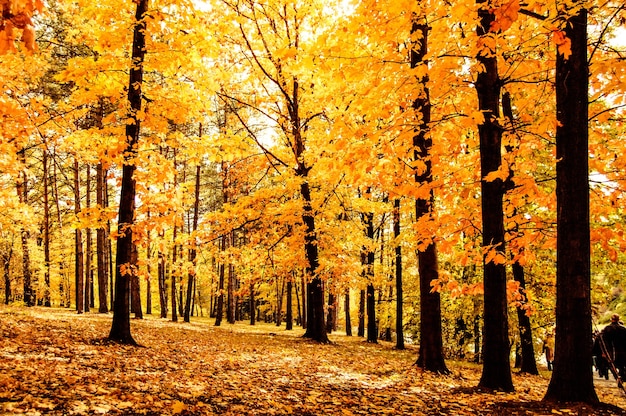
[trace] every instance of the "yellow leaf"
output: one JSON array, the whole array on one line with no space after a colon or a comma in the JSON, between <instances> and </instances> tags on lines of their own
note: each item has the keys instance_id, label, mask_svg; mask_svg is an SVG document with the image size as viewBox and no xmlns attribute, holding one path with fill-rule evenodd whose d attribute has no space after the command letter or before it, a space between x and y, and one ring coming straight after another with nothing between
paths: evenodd
<instances>
[{"instance_id":1,"label":"yellow leaf","mask_svg":"<svg viewBox=\"0 0 626 416\"><path fill-rule=\"evenodd\" d=\"M172 405L172 413L175 414L179 414L186 410L186 406L183 402L176 400Z\"/></svg>"}]
</instances>

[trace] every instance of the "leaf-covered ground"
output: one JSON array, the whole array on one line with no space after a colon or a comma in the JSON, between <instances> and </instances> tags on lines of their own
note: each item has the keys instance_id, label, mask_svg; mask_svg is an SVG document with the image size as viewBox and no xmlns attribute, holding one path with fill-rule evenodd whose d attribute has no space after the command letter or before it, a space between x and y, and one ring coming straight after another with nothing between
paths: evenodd
<instances>
[{"instance_id":1,"label":"leaf-covered ground","mask_svg":"<svg viewBox=\"0 0 626 416\"><path fill-rule=\"evenodd\" d=\"M548 373L538 376L514 376L516 391L510 394L481 392L476 389L481 368L469 364L449 362L453 375L439 376L423 372L413 366L417 353L415 348L397 352L390 343L366 344L362 338L331 335L332 345L318 345L301 338L302 330L290 331L264 324L253 327L243 323L214 328L211 321L196 318L192 323L175 323L151 317L141 321L132 320L133 333L141 348L102 343L110 328L111 315L90 314L80 315L62 309L0 307L0 414L57 415L115 414L124 415L435 415L626 415L626 399L611 382L597 381L597 393L606 405L595 409L580 405L548 406L540 402L548 383Z\"/></svg>"}]
</instances>

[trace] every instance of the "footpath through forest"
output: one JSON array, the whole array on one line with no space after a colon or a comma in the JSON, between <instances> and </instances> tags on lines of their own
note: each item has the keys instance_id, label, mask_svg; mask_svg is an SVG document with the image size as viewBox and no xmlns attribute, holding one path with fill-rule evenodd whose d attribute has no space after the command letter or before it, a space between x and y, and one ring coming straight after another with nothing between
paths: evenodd
<instances>
[{"instance_id":1,"label":"footpath through forest","mask_svg":"<svg viewBox=\"0 0 626 416\"><path fill-rule=\"evenodd\" d=\"M133 347L103 343L110 327L111 316L92 313L77 315L70 310L42 308L24 308L0 306L0 415L99 415L341 415L626 415L626 397L620 393L613 382L600 381L596 387L599 397L606 404L597 410L579 405L551 407L540 402L550 380L546 371L539 376L514 375L516 391L512 393L492 393L476 390L481 368L467 363L449 362L452 376L438 376L420 371L413 364L417 356L416 347L397 352L390 343L368 344L362 338L331 335L332 345L319 345L301 338L302 330L289 331L263 323L253 327L242 323L214 327L209 320L197 318L191 323L176 323L151 317L132 323L135 339L143 346Z\"/></svg>"}]
</instances>

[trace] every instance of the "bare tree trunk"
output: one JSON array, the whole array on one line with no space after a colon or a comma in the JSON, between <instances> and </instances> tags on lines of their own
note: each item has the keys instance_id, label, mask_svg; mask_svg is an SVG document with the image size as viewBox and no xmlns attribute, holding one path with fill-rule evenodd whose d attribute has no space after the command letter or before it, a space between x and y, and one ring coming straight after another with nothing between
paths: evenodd
<instances>
[{"instance_id":1,"label":"bare tree trunk","mask_svg":"<svg viewBox=\"0 0 626 416\"><path fill-rule=\"evenodd\" d=\"M255 289L255 285L251 281L250 286L250 296L249 300L250 316L250 325L255 325L257 317L256 316L256 304Z\"/></svg>"},{"instance_id":2,"label":"bare tree trunk","mask_svg":"<svg viewBox=\"0 0 626 416\"><path fill-rule=\"evenodd\" d=\"M44 306L51 307L50 280L50 217L49 194L49 170L48 166L49 162L49 156L47 147L44 142L43 155L43 159L42 163L43 167L43 195L44 213L43 236L44 258L44 276L45 292L43 296L43 302Z\"/></svg>"},{"instance_id":3,"label":"bare tree trunk","mask_svg":"<svg viewBox=\"0 0 626 416\"><path fill-rule=\"evenodd\" d=\"M122 168L122 185L120 198L116 266L114 313L111 330L109 336L110 340L126 344L137 344L131 335L129 304L130 278L131 274L126 270L132 266L132 250L133 242L132 227L134 223L136 188L133 176L136 168L134 159L137 149L140 133L140 119L137 114L141 111L142 101L143 65L146 49L145 45L146 27L145 19L148 9L148 0L135 0L136 7L134 33L132 49L132 64L130 70L128 90L129 113L127 118L126 133L127 140L124 164Z\"/></svg>"},{"instance_id":4,"label":"bare tree trunk","mask_svg":"<svg viewBox=\"0 0 626 416\"><path fill-rule=\"evenodd\" d=\"M352 336L352 327L351 323L350 306L350 290L348 287L345 292L344 298L345 320L345 327L346 335L348 336Z\"/></svg>"},{"instance_id":5,"label":"bare tree trunk","mask_svg":"<svg viewBox=\"0 0 626 416\"><path fill-rule=\"evenodd\" d=\"M216 306L215 322L215 326L220 326L223 317L224 301L224 296L225 270L225 265L223 259L219 264L218 269L219 277L218 292ZM227 236L223 235L220 240L220 249L223 253L226 250L227 242L226 243Z\"/></svg>"},{"instance_id":6,"label":"bare tree trunk","mask_svg":"<svg viewBox=\"0 0 626 416\"><path fill-rule=\"evenodd\" d=\"M582 1L576 1L559 11L559 17L563 23L565 35L571 42L571 55L565 56L562 50L557 51L556 70L556 104L557 114L556 141L556 156L557 250L556 305L556 327L554 369L544 400L554 402L578 402L597 404L599 400L594 388L592 364L591 267L590 252L589 201L589 125L588 121L589 89L589 74L587 52L587 12ZM576 14L568 17L567 12Z\"/></svg>"},{"instance_id":7,"label":"bare tree trunk","mask_svg":"<svg viewBox=\"0 0 626 416\"><path fill-rule=\"evenodd\" d=\"M76 288L76 309L78 314L82 314L84 311L85 298L84 297L85 291L84 268L84 258L82 236L81 229L77 227L75 231L75 274ZM75 157L74 162L74 182L75 214L78 215L81 211L80 188L80 173L78 160Z\"/></svg>"},{"instance_id":8,"label":"bare tree trunk","mask_svg":"<svg viewBox=\"0 0 626 416\"><path fill-rule=\"evenodd\" d=\"M484 120L478 127L480 146L481 182L482 233L484 273L484 316L483 339L483 369L479 385L485 388L512 392L513 388L509 355L510 349L508 335L508 320L505 261L486 260L490 252L495 249L501 257L505 251L503 204L505 185L502 179L485 180L489 174L498 170L502 163L502 129L498 122L500 115L500 93L502 82L499 77L496 55L490 51L481 50L476 57L483 69L477 76L475 86L478 98L479 110L484 116ZM480 21L476 31L479 36L491 36L490 29L495 17L486 0L479 0L480 7L477 13Z\"/></svg>"},{"instance_id":9,"label":"bare tree trunk","mask_svg":"<svg viewBox=\"0 0 626 416\"><path fill-rule=\"evenodd\" d=\"M28 245L29 233L25 228L21 228L22 257L23 289L23 299L26 306L35 306L36 302L36 294L33 288L32 276L30 268L30 253ZM21 175L21 179L19 179L16 187L19 200L23 204L27 204L28 200L28 180L25 170ZM24 170L26 162L25 150L20 150L19 155L20 159L24 165Z\"/></svg>"},{"instance_id":10,"label":"bare tree trunk","mask_svg":"<svg viewBox=\"0 0 626 416\"><path fill-rule=\"evenodd\" d=\"M365 312L366 294L365 290L361 289L359 299L359 318L357 332L357 336L361 337L365 337ZM364 254L362 256L362 264L365 265Z\"/></svg>"},{"instance_id":11,"label":"bare tree trunk","mask_svg":"<svg viewBox=\"0 0 626 416\"><path fill-rule=\"evenodd\" d=\"M92 267L91 263L92 253L92 235L91 228L87 228L85 231L86 235L85 236L85 288L84 311L88 312L93 304L92 290L93 288L92 275ZM90 166L87 162L86 166L85 205L88 210L91 206L91 171Z\"/></svg>"},{"instance_id":12,"label":"bare tree trunk","mask_svg":"<svg viewBox=\"0 0 626 416\"><path fill-rule=\"evenodd\" d=\"M196 249L195 244L193 244L189 251L189 260L194 268L193 272L188 273L187 296L184 314L184 322L190 322L190 318L192 311L192 306L191 306L193 294L193 290L195 286ZM196 168L194 200L194 207L192 229L192 234L197 230L199 218L200 188L201 167L199 164ZM202 136L202 127L200 125L199 136Z\"/></svg>"},{"instance_id":13,"label":"bare tree trunk","mask_svg":"<svg viewBox=\"0 0 626 416\"><path fill-rule=\"evenodd\" d=\"M286 313L286 330L293 330L293 301L292 296L293 284L291 277L287 282Z\"/></svg>"},{"instance_id":14,"label":"bare tree trunk","mask_svg":"<svg viewBox=\"0 0 626 416\"><path fill-rule=\"evenodd\" d=\"M99 313L108 313L108 308L107 297L108 291L109 269L107 261L108 239L104 224L98 228L96 237L98 282L98 287ZM101 211L105 208L105 198L106 172L101 162L96 167L96 203Z\"/></svg>"}]
</instances>

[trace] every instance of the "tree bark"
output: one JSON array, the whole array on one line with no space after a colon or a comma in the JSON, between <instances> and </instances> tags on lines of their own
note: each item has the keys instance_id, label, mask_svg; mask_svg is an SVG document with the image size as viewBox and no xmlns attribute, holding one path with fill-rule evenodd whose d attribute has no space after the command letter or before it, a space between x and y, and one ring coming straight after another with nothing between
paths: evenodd
<instances>
[{"instance_id":1,"label":"tree bark","mask_svg":"<svg viewBox=\"0 0 626 416\"><path fill-rule=\"evenodd\" d=\"M449 374L444 358L442 332L440 293L431 291L431 283L439 278L436 244L432 235L425 235L419 237L422 248L418 250L418 269L420 281L420 341L417 366L426 370L442 374ZM431 108L429 92L427 86L428 76L424 75L421 81L422 91L418 92L418 97L413 103L414 110L420 114L419 123L416 133L413 137L414 153L414 159L423 161L424 171L415 171L415 181L417 186L423 186L428 188L428 197L415 199L416 221L421 222L432 222L434 197L432 186L432 169L431 150L433 143L429 132L431 117ZM419 36L419 47L411 48L410 63L412 68L428 64L425 60L428 48L428 24L415 20L411 32Z\"/></svg>"},{"instance_id":2,"label":"tree bark","mask_svg":"<svg viewBox=\"0 0 626 416\"><path fill-rule=\"evenodd\" d=\"M405 349L404 341L403 322L403 293L402 270L402 249L400 243L397 243L395 250L395 276L396 298L396 320L395 324L396 334L396 349L401 350ZM400 214L401 202L399 198L394 199L393 224L394 238L399 242L401 224L400 223L401 214Z\"/></svg>"},{"instance_id":3,"label":"tree bark","mask_svg":"<svg viewBox=\"0 0 626 416\"><path fill-rule=\"evenodd\" d=\"M28 244L29 236L29 231L22 227L21 229L22 257L23 289L23 301L26 306L35 306L36 302L36 294L33 288L32 276L30 268L30 253ZM21 179L19 179L16 187L19 200L21 204L27 204L28 198L28 180L25 170L21 175ZM19 158L25 166L26 159L25 150L19 150Z\"/></svg>"},{"instance_id":4,"label":"tree bark","mask_svg":"<svg viewBox=\"0 0 626 416\"><path fill-rule=\"evenodd\" d=\"M92 290L93 286L92 277L92 267L91 263L92 255L92 235L91 228L88 227L85 231L85 247L84 262L85 288L84 311L89 311L93 303L92 300ZM85 200L85 205L88 210L91 206L91 171L90 166L87 162L86 167Z\"/></svg>"},{"instance_id":5,"label":"tree bark","mask_svg":"<svg viewBox=\"0 0 626 416\"><path fill-rule=\"evenodd\" d=\"M75 231L75 280L76 284L75 288L76 292L76 309L78 314L84 313L85 295L84 262L84 257L82 237L82 231L78 226ZM78 215L81 211L80 188L80 173L78 160L75 157L74 162L74 190L75 214Z\"/></svg>"},{"instance_id":6,"label":"tree bark","mask_svg":"<svg viewBox=\"0 0 626 416\"><path fill-rule=\"evenodd\" d=\"M588 140L588 79L589 75L587 63L587 10L578 8L575 16L567 16L566 12L572 12L573 8L562 11L565 35L571 42L571 56L564 56L561 51L557 52L556 71L556 87L557 125L556 135L557 257L556 296L556 328L554 369L544 400L555 402L580 402L595 404L599 402L593 383L592 360L592 325L590 287L590 238L589 215ZM580 0L574 4L582 7Z\"/></svg>"},{"instance_id":7,"label":"tree bark","mask_svg":"<svg viewBox=\"0 0 626 416\"><path fill-rule=\"evenodd\" d=\"M321 343L330 343L326 332L324 312L324 293L322 280L317 273L319 266L318 248L315 224L315 220L311 203L310 189L306 177L308 170L301 166L299 175L304 179L301 185L301 193L303 200L303 221L305 225L305 251L307 262L306 275L310 280L307 285L308 305L307 322L307 326L304 337L309 338Z\"/></svg>"},{"instance_id":8,"label":"tree bark","mask_svg":"<svg viewBox=\"0 0 626 416\"><path fill-rule=\"evenodd\" d=\"M365 290L361 289L360 291L359 304L359 318L357 332L358 337L365 337L365 306L366 294ZM362 264L365 265L364 255L363 253L362 260Z\"/></svg>"},{"instance_id":9,"label":"tree bark","mask_svg":"<svg viewBox=\"0 0 626 416\"><path fill-rule=\"evenodd\" d=\"M349 288L345 290L344 300L345 326L346 336L352 336L352 329L350 311L350 290Z\"/></svg>"},{"instance_id":10,"label":"tree bark","mask_svg":"<svg viewBox=\"0 0 626 416\"><path fill-rule=\"evenodd\" d=\"M195 283L195 272L197 251L194 243L189 250L189 262L194 266L194 271L188 273L187 294L184 315L184 322L190 322L190 318L192 310L191 303L192 305L193 290ZM192 229L192 235L197 230L199 218L200 187L201 167L199 164L196 168L195 186L194 197L194 207ZM202 136L202 127L201 125L199 135Z\"/></svg>"},{"instance_id":11,"label":"tree bark","mask_svg":"<svg viewBox=\"0 0 626 416\"><path fill-rule=\"evenodd\" d=\"M225 266L223 258L219 263L218 270L219 275L218 292L217 299L216 303L215 326L220 326L223 317L224 301L224 293L225 271ZM220 249L223 253L226 249L226 234L221 237L221 245Z\"/></svg>"},{"instance_id":12,"label":"tree bark","mask_svg":"<svg viewBox=\"0 0 626 416\"><path fill-rule=\"evenodd\" d=\"M255 292L255 288L254 283L250 282L250 300L249 304L250 312L250 325L255 325L256 323L256 305Z\"/></svg>"},{"instance_id":13,"label":"tree bark","mask_svg":"<svg viewBox=\"0 0 626 416\"><path fill-rule=\"evenodd\" d=\"M130 70L128 89L128 100L130 108L126 128L126 147L125 158L122 170L122 182L120 198L115 280L115 294L113 320L109 336L109 340L121 343L135 345L136 343L131 334L129 304L129 298L132 255L133 238L132 227L134 223L136 187L133 176L136 168L134 158L137 152L140 132L140 119L137 114L141 111L142 102L143 65L146 48L145 36L146 32L146 24L145 20L148 8L148 0L136 0L135 23L132 50L132 64Z\"/></svg>"},{"instance_id":14,"label":"tree bark","mask_svg":"<svg viewBox=\"0 0 626 416\"><path fill-rule=\"evenodd\" d=\"M108 308L107 298L108 290L108 269L107 256L106 252L108 247L105 226L103 225L98 228L96 237L97 255L98 289L99 313L108 313ZM101 211L105 208L104 202L105 198L106 172L102 163L98 163L96 170L96 203Z\"/></svg>"},{"instance_id":15,"label":"tree bark","mask_svg":"<svg viewBox=\"0 0 626 416\"><path fill-rule=\"evenodd\" d=\"M488 174L498 170L501 164L502 128L498 123L500 100L501 81L498 73L497 58L491 52L479 51L477 59L484 69L477 76L477 80L475 85L478 97L479 109L484 114L484 121L478 126L480 145L482 228L482 244L486 251L483 258L484 274L484 317L483 340L483 369L479 386L490 389L506 391L513 391L509 353L506 275L504 256L505 249L503 203L505 188L502 179L484 180ZM478 12L480 21L477 31L478 36L486 36L495 17L484 0L479 0L480 8ZM488 261L487 257L492 250L496 250L501 259L495 258Z\"/></svg>"},{"instance_id":16,"label":"tree bark","mask_svg":"<svg viewBox=\"0 0 626 416\"><path fill-rule=\"evenodd\" d=\"M293 330L293 301L292 297L293 285L291 278L287 281L286 302L286 318L285 316L286 324L286 330Z\"/></svg>"},{"instance_id":17,"label":"tree bark","mask_svg":"<svg viewBox=\"0 0 626 416\"><path fill-rule=\"evenodd\" d=\"M43 203L44 207L43 232L44 262L44 279L45 291L43 295L43 302L44 306L51 307L50 284L50 217L49 194L49 175L48 164L49 158L47 146L44 143L42 163L43 167Z\"/></svg>"}]
</instances>

